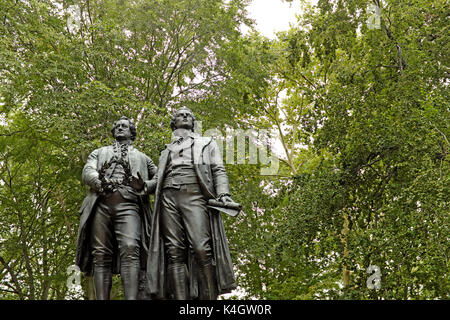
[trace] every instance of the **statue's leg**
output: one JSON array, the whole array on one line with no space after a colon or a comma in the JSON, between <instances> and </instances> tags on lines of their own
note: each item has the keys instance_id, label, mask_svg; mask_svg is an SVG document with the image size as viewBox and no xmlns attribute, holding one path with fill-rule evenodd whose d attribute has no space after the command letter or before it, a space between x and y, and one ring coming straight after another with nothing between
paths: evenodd
<instances>
[{"instance_id":1,"label":"statue's leg","mask_svg":"<svg viewBox=\"0 0 450 320\"><path fill-rule=\"evenodd\" d=\"M125 299L128 300L136 300L138 295L140 263L139 254L140 256L140 241L141 223L137 205L132 202L123 202L115 207L114 224L114 228L119 250L120 258L120 268L121 278L123 286Z\"/></svg>"},{"instance_id":2,"label":"statue's leg","mask_svg":"<svg viewBox=\"0 0 450 320\"><path fill-rule=\"evenodd\" d=\"M112 276L111 267L102 267L94 264L94 276L93 276L95 296L97 300L110 300L110 293L112 285Z\"/></svg>"},{"instance_id":3,"label":"statue's leg","mask_svg":"<svg viewBox=\"0 0 450 320\"><path fill-rule=\"evenodd\" d=\"M112 283L112 269L113 241L113 236L112 231L113 227L109 209L105 204L99 202L92 221L91 238L91 244L93 257L94 273L93 277L95 294L97 300L109 300Z\"/></svg>"},{"instance_id":4,"label":"statue's leg","mask_svg":"<svg viewBox=\"0 0 450 320\"><path fill-rule=\"evenodd\" d=\"M164 189L162 196L161 207L161 230L164 240L164 241L168 264L167 270L169 283L171 287L176 300L182 300L191 299L188 290L186 268L186 256L185 233L181 215L177 208L177 204L178 192L173 189Z\"/></svg>"},{"instance_id":5,"label":"statue's leg","mask_svg":"<svg viewBox=\"0 0 450 320\"><path fill-rule=\"evenodd\" d=\"M212 262L211 264L200 266L200 275L201 273L200 282L200 300L216 300L217 298L216 278L214 265L213 267Z\"/></svg>"},{"instance_id":6,"label":"statue's leg","mask_svg":"<svg viewBox=\"0 0 450 320\"><path fill-rule=\"evenodd\" d=\"M180 207L183 213L183 222L185 226L188 241L193 250L196 261L199 268L199 284L200 282L199 298L203 300L213 300L217 299L216 279L215 269L212 263L212 240L209 213L206 206L206 200L199 189L191 187L184 193Z\"/></svg>"},{"instance_id":7,"label":"statue's leg","mask_svg":"<svg viewBox=\"0 0 450 320\"><path fill-rule=\"evenodd\" d=\"M173 292L173 296L175 300L186 300L190 299L188 292L187 278L186 271L186 267L184 263L169 262L167 270L168 276L168 280Z\"/></svg>"}]
</instances>

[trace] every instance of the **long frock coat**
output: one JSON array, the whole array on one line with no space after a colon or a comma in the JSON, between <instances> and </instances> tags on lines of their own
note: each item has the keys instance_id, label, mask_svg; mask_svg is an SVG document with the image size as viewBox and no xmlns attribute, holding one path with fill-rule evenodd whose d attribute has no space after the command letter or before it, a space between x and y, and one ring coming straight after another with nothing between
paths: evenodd
<instances>
[{"instance_id":1,"label":"long frock coat","mask_svg":"<svg viewBox=\"0 0 450 320\"><path fill-rule=\"evenodd\" d=\"M152 222L152 229L147 266L147 274L148 288L152 297L158 299L167 299L170 290L166 276L166 261L164 243L160 229L160 206L163 180L170 153L170 145L167 145L160 155L158 166L154 212ZM209 137L201 137L193 132L190 137L194 138L193 151L194 166L202 192L206 199L216 199L218 195L229 192L228 179L219 149L215 141ZM210 210L210 221L212 236L213 266L215 266L218 294L230 293L236 286L229 248L220 211ZM190 253L188 262L190 297L198 298L198 267Z\"/></svg>"}]
</instances>

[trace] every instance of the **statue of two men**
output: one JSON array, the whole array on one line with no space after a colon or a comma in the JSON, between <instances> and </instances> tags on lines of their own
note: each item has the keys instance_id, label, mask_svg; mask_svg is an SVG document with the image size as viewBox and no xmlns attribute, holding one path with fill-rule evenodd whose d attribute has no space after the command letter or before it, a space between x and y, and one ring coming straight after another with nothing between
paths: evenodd
<instances>
[{"instance_id":1,"label":"statue of two men","mask_svg":"<svg viewBox=\"0 0 450 320\"><path fill-rule=\"evenodd\" d=\"M229 249L220 212L208 207L208 201L214 199L224 204L231 203L227 176L217 144L212 138L200 136L194 132L195 118L190 109L183 107L174 113L171 122L173 141L162 151L157 169L150 158L131 146L137 132L132 121L124 117L115 123L112 131L115 141L113 145L95 150L89 157L82 174L83 182L92 187L82 206L77 253L77 264L84 273L93 274L96 299L109 299L112 273L120 273L124 289L125 299L136 299L148 294L157 299L216 299L219 294L228 293L236 287ZM149 193L155 193L154 211L149 208Z\"/></svg>"}]
</instances>

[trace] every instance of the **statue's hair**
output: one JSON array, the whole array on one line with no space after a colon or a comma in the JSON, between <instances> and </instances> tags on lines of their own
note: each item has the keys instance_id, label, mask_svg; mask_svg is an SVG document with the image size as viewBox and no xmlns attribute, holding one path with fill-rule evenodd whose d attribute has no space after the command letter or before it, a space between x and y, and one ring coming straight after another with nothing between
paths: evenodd
<instances>
[{"instance_id":1,"label":"statue's hair","mask_svg":"<svg viewBox=\"0 0 450 320\"><path fill-rule=\"evenodd\" d=\"M126 120L129 122L129 126L131 134L131 140L135 140L137 134L137 130L135 124L133 120L125 116L121 116L117 121L115 121L112 127L111 132L114 138L116 138L115 137L114 133L117 126L117 123L121 120Z\"/></svg>"},{"instance_id":2,"label":"statue's hair","mask_svg":"<svg viewBox=\"0 0 450 320\"><path fill-rule=\"evenodd\" d=\"M195 126L196 122L196 119L192 111L188 108L184 106L176 110L172 116L170 123L170 127L173 132L176 128L175 125L175 121L176 115L177 115L179 111L184 110L188 111L192 117L193 119L193 126L191 130L193 133L194 131Z\"/></svg>"}]
</instances>

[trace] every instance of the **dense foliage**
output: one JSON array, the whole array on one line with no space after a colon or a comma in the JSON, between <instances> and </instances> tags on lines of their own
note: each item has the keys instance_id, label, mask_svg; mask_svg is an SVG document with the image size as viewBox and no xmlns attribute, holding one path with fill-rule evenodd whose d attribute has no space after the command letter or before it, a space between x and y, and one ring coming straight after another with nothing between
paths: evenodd
<instances>
[{"instance_id":1,"label":"dense foliage","mask_svg":"<svg viewBox=\"0 0 450 320\"><path fill-rule=\"evenodd\" d=\"M235 218L224 218L242 298L281 299L448 299L449 291L449 145L449 18L445 0L390 1L319 0L316 6L305 5L297 25L269 40L254 32L245 10L246 0L179 0L137 1L89 0L71 1L39 0L20 1L4 0L0 4L0 298L4 299L75 299L92 297L89 279L84 278L82 295L68 291L66 269L74 263L79 208L86 191L79 178L87 156L95 148L112 142L110 126L121 114L134 118L138 126L137 147L156 161L170 137L169 121L171 112L182 103L193 109L204 130L214 128L223 133L238 129L271 130L278 133L282 151L278 173L261 176L261 164L227 164L233 198L244 205L244 213ZM380 289L370 289L368 266L377 266L381 272ZM81 9L79 23L68 27L68 7L75 4ZM379 25L367 22L374 14L369 4L379 7ZM118 280L113 287L115 299L123 297ZM241 33L243 23L251 28L248 34Z\"/></svg>"}]
</instances>

